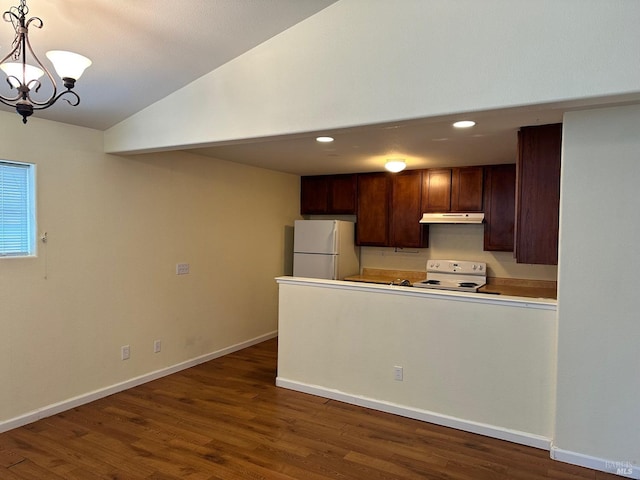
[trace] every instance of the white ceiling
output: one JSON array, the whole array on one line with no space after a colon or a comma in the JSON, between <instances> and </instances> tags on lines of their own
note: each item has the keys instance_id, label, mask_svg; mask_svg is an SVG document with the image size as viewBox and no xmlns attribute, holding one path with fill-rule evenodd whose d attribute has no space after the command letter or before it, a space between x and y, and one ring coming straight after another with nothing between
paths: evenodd
<instances>
[{"instance_id":1,"label":"white ceiling","mask_svg":"<svg viewBox=\"0 0 640 480\"><path fill-rule=\"evenodd\" d=\"M511 163L516 161L517 130L521 126L562 122L563 109L548 108L543 110L505 110L398 122L332 131L314 132L308 134L256 140L189 150L204 155L290 173L305 175L381 171L387 158L401 158L405 160L408 169ZM453 122L461 119L471 119L477 122L474 127L467 129L457 129L452 126ZM330 143L315 142L316 135L329 135L335 139Z\"/></svg>"},{"instance_id":2,"label":"white ceiling","mask_svg":"<svg viewBox=\"0 0 640 480\"><path fill-rule=\"evenodd\" d=\"M53 49L69 50L88 56L94 62L78 82L75 90L81 96L81 104L75 108L60 102L49 109L33 113L36 117L102 130L106 129L332 4L334 0L28 0L29 16L38 16L45 22L42 31L31 26L30 37L35 52L45 62L44 52ZM410 169L444 166L489 164L514 162L516 155L516 132L520 126L560 122L564 111L586 106L636 101L640 98L615 98L476 113L438 118L420 119L331 131L214 145L189 151L218 158L296 174L312 174L381 171L386 157L404 157ZM10 23L0 22L0 55L10 50L14 33ZM477 127L458 132L451 127L452 121L463 117L477 121ZM316 134L328 134L336 137L332 144L319 144L314 141ZM0 0L0 13L17 4L20 0ZM1 86L0 93L7 94L9 88ZM13 111L10 107L0 105L2 109ZM16 122L22 121L16 113Z\"/></svg>"}]
</instances>

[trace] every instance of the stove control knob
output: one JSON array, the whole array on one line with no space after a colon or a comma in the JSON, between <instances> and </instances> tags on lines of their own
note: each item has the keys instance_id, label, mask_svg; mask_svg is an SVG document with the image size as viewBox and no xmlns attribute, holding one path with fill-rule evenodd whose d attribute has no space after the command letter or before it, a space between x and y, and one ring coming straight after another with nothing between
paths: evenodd
<instances>
[{"instance_id":1,"label":"stove control knob","mask_svg":"<svg viewBox=\"0 0 640 480\"><path fill-rule=\"evenodd\" d=\"M478 265L475 265L475 263L472 267L473 270L477 270L478 269Z\"/></svg>"},{"instance_id":2,"label":"stove control knob","mask_svg":"<svg viewBox=\"0 0 640 480\"><path fill-rule=\"evenodd\" d=\"M483 270L483 266L481 265L478 266L478 267L481 272Z\"/></svg>"}]
</instances>

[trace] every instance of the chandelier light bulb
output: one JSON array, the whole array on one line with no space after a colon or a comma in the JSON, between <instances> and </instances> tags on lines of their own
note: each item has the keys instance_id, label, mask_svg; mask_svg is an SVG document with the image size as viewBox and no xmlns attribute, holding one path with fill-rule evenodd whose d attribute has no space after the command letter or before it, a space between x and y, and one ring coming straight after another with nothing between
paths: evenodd
<instances>
[{"instance_id":1,"label":"chandelier light bulb","mask_svg":"<svg viewBox=\"0 0 640 480\"><path fill-rule=\"evenodd\" d=\"M56 50L46 52L46 55L53 65L56 72L61 79L69 78L77 81L81 76L86 68L92 64L91 60L81 55L72 52Z\"/></svg>"},{"instance_id":2,"label":"chandelier light bulb","mask_svg":"<svg viewBox=\"0 0 640 480\"><path fill-rule=\"evenodd\" d=\"M13 88L17 88L22 81L27 86L32 80L37 80L44 75L44 71L37 67L27 64L24 65L24 79L23 76L23 67L22 63L12 62L7 62L0 64L0 68L4 71Z\"/></svg>"}]
</instances>

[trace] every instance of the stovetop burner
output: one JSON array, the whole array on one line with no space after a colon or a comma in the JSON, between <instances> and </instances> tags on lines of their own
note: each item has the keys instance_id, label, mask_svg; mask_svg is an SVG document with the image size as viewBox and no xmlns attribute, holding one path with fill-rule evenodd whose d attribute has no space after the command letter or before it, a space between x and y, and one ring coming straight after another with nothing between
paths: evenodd
<instances>
[{"instance_id":1,"label":"stovetop burner","mask_svg":"<svg viewBox=\"0 0 640 480\"><path fill-rule=\"evenodd\" d=\"M417 287L447 290L455 290L460 291L475 292L486 283L486 263L481 262L442 260L429 260L427 263L427 277L425 281L412 284Z\"/></svg>"}]
</instances>

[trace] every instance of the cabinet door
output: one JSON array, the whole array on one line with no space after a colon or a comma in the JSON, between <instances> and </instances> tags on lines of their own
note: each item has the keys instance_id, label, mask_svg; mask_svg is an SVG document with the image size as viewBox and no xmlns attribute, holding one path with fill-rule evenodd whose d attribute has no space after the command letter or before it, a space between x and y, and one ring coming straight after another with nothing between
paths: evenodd
<instances>
[{"instance_id":1,"label":"cabinet door","mask_svg":"<svg viewBox=\"0 0 640 480\"><path fill-rule=\"evenodd\" d=\"M329 192L328 209L328 213L333 214L355 214L357 202L357 174L347 174L345 175L334 175L329 177L328 194Z\"/></svg>"},{"instance_id":2,"label":"cabinet door","mask_svg":"<svg viewBox=\"0 0 640 480\"><path fill-rule=\"evenodd\" d=\"M417 248L426 246L427 227L419 223L422 214L421 203L422 171L414 170L396 174L391 177L392 181L391 198L391 220L390 247Z\"/></svg>"},{"instance_id":3,"label":"cabinet door","mask_svg":"<svg viewBox=\"0 0 640 480\"><path fill-rule=\"evenodd\" d=\"M389 176L384 173L373 173L369 174L360 174L357 181L358 197L356 233L357 245L386 246L389 244L389 215L388 202L390 194L390 183Z\"/></svg>"},{"instance_id":4,"label":"cabinet door","mask_svg":"<svg viewBox=\"0 0 640 480\"><path fill-rule=\"evenodd\" d=\"M303 176L301 179L300 206L300 214L326 214L328 211L328 183L327 176Z\"/></svg>"},{"instance_id":5,"label":"cabinet door","mask_svg":"<svg viewBox=\"0 0 640 480\"><path fill-rule=\"evenodd\" d=\"M484 181L484 211L485 215L484 236L484 250L493 251L513 251L514 245L515 201L516 169L515 164L485 166Z\"/></svg>"},{"instance_id":6,"label":"cabinet door","mask_svg":"<svg viewBox=\"0 0 640 480\"><path fill-rule=\"evenodd\" d=\"M430 169L423 172L422 207L423 212L447 212L451 210L451 181L452 169Z\"/></svg>"},{"instance_id":7,"label":"cabinet door","mask_svg":"<svg viewBox=\"0 0 640 480\"><path fill-rule=\"evenodd\" d=\"M532 264L557 264L558 247L560 179L560 169L562 130L562 124L548 125L522 128L519 133L519 147L516 177L516 229L515 254L517 262Z\"/></svg>"},{"instance_id":8,"label":"cabinet door","mask_svg":"<svg viewBox=\"0 0 640 480\"><path fill-rule=\"evenodd\" d=\"M483 212L483 167L465 167L463 168L452 168L451 198L451 212Z\"/></svg>"}]
</instances>

